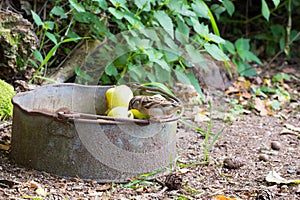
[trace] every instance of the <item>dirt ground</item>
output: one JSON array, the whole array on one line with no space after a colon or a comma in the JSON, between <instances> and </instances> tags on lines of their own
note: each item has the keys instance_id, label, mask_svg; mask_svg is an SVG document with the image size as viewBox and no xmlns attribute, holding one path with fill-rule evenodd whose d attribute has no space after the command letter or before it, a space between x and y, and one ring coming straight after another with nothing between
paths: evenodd
<instances>
[{"instance_id":1,"label":"dirt ground","mask_svg":"<svg viewBox=\"0 0 300 200\"><path fill-rule=\"evenodd\" d=\"M24 168L13 163L8 157L9 151L1 150L0 155L0 193L1 199L118 199L122 200L131 199L237 199L259 199L263 200L272 199L293 200L300 199L300 184L277 184L266 181L266 176L273 171L278 173L287 180L294 179L300 179L300 139L299 132L285 134L281 133L287 123L299 128L300 123L299 102L291 105L280 113L270 116L260 116L253 112L238 115L234 121L223 120L224 114L228 113L229 105L225 100L225 95L219 92L211 95L213 104L212 133L218 133L224 126L224 130L209 153L209 164L203 163L204 157L203 148L204 136L193 129L179 122L177 133L177 147L178 155L177 166L172 173L177 182L171 182L171 186L167 184L166 176L147 181L140 181L133 185L111 184L103 184L92 181L85 181L75 178L63 178L44 172ZM1 144L9 141L11 134L11 125L2 125L0 130ZM207 110L207 106L187 106L183 119L188 122L195 108ZM207 123L200 120L196 125L205 130Z\"/></svg>"}]
</instances>

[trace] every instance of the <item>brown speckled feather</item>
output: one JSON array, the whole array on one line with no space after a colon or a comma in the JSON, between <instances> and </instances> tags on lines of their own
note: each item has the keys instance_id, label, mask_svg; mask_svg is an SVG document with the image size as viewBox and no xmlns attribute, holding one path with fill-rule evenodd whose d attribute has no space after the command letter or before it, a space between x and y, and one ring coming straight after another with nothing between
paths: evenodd
<instances>
[{"instance_id":1,"label":"brown speckled feather","mask_svg":"<svg viewBox=\"0 0 300 200\"><path fill-rule=\"evenodd\" d=\"M180 106L177 102L173 101L173 102L166 99L163 96L159 95L155 95L153 96L136 96L132 98L129 104L129 109L136 109L140 111L142 113L147 114L154 117L171 115L172 114L176 112L180 107Z\"/></svg>"}]
</instances>

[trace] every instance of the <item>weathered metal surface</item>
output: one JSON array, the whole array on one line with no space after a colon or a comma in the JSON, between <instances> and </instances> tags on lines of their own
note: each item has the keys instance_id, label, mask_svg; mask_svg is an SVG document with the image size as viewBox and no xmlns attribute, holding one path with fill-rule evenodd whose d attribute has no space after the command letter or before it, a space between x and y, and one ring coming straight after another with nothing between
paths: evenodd
<instances>
[{"instance_id":1,"label":"weathered metal surface","mask_svg":"<svg viewBox=\"0 0 300 200\"><path fill-rule=\"evenodd\" d=\"M12 143L11 157L18 164L35 169L42 170L59 175L73 177L79 177L83 179L91 179L103 182L123 182L132 177L137 176L143 173L148 173L165 167L169 167L171 160L176 158L176 142L175 137L177 124L177 120L161 123L140 124L133 120L120 123L112 121L106 123L104 119L97 120L97 116L103 114L107 108L105 100L105 93L109 86L85 86L73 84L60 84L58 85L50 85L44 86L33 91L17 94L13 99L14 109ZM66 114L71 113L72 118L59 117L60 112ZM77 113L85 113L81 115Z\"/></svg>"}]
</instances>

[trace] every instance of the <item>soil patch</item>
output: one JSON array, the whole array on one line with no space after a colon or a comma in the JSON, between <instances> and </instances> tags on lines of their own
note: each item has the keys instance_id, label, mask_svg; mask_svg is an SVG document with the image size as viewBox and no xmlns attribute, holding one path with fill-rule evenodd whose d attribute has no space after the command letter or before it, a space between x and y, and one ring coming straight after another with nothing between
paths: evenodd
<instances>
[{"instance_id":1,"label":"soil patch","mask_svg":"<svg viewBox=\"0 0 300 200\"><path fill-rule=\"evenodd\" d=\"M220 93L212 95L213 103L213 118L212 133L216 133L226 127L209 153L209 164L204 164L203 144L205 137L199 132L180 123L178 125L177 141L178 151L178 167L171 173L181 181L182 187L176 187L169 191L165 186L167 176L152 180L142 181L135 179L127 185L115 184L103 184L92 181L85 181L74 178L64 178L15 165L8 157L8 151L2 150L0 154L0 195L2 199L28 199L39 196L43 199L162 199L212 199L219 195L240 199L284 199L289 200L300 199L300 185L268 183L265 178L269 172L274 171L287 179L300 179L300 143L299 132L294 134L281 134L287 123L299 128L300 116L298 112L291 112L292 108L288 108L282 113L277 115L260 117L253 112L237 116L235 121L229 122L223 121L223 116L227 114L230 107ZM9 143L11 131L11 125L1 126L0 135L2 145ZM189 122L191 111L201 109L200 106L187 106L184 121ZM199 122L195 125L206 130L207 122ZM300 107L299 102L294 110Z\"/></svg>"}]
</instances>

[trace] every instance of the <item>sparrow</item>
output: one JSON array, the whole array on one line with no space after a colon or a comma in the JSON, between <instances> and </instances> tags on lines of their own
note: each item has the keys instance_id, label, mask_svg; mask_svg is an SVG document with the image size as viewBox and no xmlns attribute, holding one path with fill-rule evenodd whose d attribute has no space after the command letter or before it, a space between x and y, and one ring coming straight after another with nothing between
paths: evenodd
<instances>
[{"instance_id":1,"label":"sparrow","mask_svg":"<svg viewBox=\"0 0 300 200\"><path fill-rule=\"evenodd\" d=\"M168 100L162 96L157 94L158 95L148 96L135 96L130 100L128 109L133 113L136 118L141 119L147 119L151 118L154 119L161 118L165 118L170 116L174 114L181 107L179 103L177 102Z\"/></svg>"}]
</instances>

